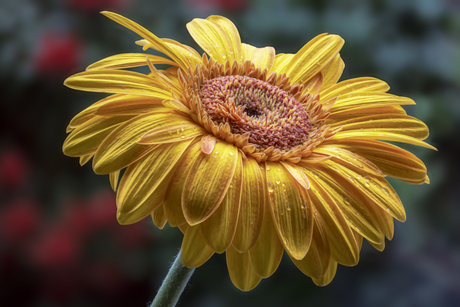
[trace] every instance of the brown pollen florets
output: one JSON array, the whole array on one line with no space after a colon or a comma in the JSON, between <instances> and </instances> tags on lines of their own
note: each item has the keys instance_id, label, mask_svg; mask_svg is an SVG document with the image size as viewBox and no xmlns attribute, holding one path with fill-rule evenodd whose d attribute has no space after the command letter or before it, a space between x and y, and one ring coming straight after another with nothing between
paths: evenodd
<instances>
[{"instance_id":1,"label":"brown pollen florets","mask_svg":"<svg viewBox=\"0 0 460 307\"><path fill-rule=\"evenodd\" d=\"M256 145L260 148L266 149L272 146L279 149L286 150L302 144L307 140L311 127L308 114L303 107L285 91L264 81L250 77L234 75L214 78L209 80L201 87L200 94L204 109L215 123L228 123L232 133L239 134L249 133L249 142ZM233 114L229 111L233 109L237 110Z\"/></svg>"}]
</instances>

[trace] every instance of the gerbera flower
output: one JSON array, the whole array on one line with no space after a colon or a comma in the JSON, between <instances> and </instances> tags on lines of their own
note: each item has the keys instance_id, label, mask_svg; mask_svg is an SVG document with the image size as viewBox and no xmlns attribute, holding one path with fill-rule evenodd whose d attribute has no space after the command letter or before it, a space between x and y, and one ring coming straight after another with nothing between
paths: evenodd
<instances>
[{"instance_id":1,"label":"gerbera flower","mask_svg":"<svg viewBox=\"0 0 460 307\"><path fill-rule=\"evenodd\" d=\"M122 224L134 223L150 215L157 226L162 229L166 222L181 229L184 234L182 246L182 262L189 268L201 266L215 253L226 253L229 274L235 286L242 290L250 290L276 270L285 251L297 267L318 285L326 285L333 279L338 263L348 266L357 265L363 237L379 250L384 250L385 238L393 238L393 218L404 222L406 215L400 199L385 177L391 177L414 184L428 183L425 164L406 150L382 141L402 142L435 149L423 141L428 135L428 128L423 122L406 114L401 105L415 104L411 99L386 93L390 88L384 81L369 77L338 81L345 66L339 54L344 41L338 35L320 34L294 54L276 54L273 47L258 48L241 42L237 27L229 20L220 16L196 19L186 24L191 36L206 53L201 56L193 48L170 39L161 39L134 22L114 13L102 13L144 38L136 44L159 51L168 57L137 53L115 55L90 65L86 71L67 78L64 85L80 90L115 94L93 104L72 119L68 128L70 134L64 144L64 154L79 157L82 165L93 158L93 168L96 174L109 174L112 186L117 192L117 219ZM121 69L148 65L151 73L143 74ZM166 70L158 70L157 64L169 65ZM119 184L120 171L124 173Z\"/></svg>"}]
</instances>

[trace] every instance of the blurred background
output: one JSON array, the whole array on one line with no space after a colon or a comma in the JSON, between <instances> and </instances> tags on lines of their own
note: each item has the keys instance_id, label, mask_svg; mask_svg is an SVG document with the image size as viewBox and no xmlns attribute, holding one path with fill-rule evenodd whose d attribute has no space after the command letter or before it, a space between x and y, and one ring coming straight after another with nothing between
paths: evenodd
<instances>
[{"instance_id":1,"label":"blurred background","mask_svg":"<svg viewBox=\"0 0 460 307\"><path fill-rule=\"evenodd\" d=\"M329 286L319 289L286 258L275 274L248 293L241 292L233 286L228 275L224 255L216 255L196 271L183 295L180 306L460 306L460 183L458 179L460 148L460 87L460 2L456 0L367 0L355 1L331 0L253 0L167 0L1 0L0 8L0 302L4 306L145 306L152 299L181 243L182 235L177 228L159 231L148 218L136 225L120 226L115 219L115 198L106 176L96 176L89 165L80 167L77 159L64 156L61 149L67 124L73 116L103 96L70 90L62 85L65 78L99 59L119 53L142 51L134 43L139 37L99 14L100 10L112 10L136 21L160 37L168 37L197 48L185 28L186 23L196 17L220 14L232 19L239 29L243 41L259 47L274 46L278 52L294 53L317 34L327 32L341 35L347 41L341 53L346 65L342 79L363 76L373 76L389 82L392 93L413 98L418 104L407 108L408 113L426 122L431 132L428 142L438 147L438 152L408 146L427 164L431 185L418 186L392 181L407 209L407 223L395 222L395 236L382 254L364 242L360 263L354 268L339 266L337 276Z\"/></svg>"}]
</instances>

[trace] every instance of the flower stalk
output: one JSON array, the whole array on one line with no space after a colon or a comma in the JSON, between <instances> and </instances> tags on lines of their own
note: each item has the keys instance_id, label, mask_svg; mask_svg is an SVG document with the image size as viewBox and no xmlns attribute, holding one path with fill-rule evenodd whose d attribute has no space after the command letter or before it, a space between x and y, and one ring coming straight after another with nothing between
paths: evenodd
<instances>
[{"instance_id":1,"label":"flower stalk","mask_svg":"<svg viewBox=\"0 0 460 307\"><path fill-rule=\"evenodd\" d=\"M188 268L183 265L181 255L181 250L178 254L175 259L175 260L170 269L150 307L172 307L176 305L184 289L193 273L196 268Z\"/></svg>"}]
</instances>

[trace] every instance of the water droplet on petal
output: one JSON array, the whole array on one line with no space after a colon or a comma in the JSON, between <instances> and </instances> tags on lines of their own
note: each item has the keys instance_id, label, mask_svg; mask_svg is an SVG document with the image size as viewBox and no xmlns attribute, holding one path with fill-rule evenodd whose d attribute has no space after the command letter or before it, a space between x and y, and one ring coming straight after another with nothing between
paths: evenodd
<instances>
[{"instance_id":1,"label":"water droplet on petal","mask_svg":"<svg viewBox=\"0 0 460 307\"><path fill-rule=\"evenodd\" d=\"M351 202L350 201L348 198L344 198L344 204L347 206L349 206Z\"/></svg>"},{"instance_id":2,"label":"water droplet on petal","mask_svg":"<svg viewBox=\"0 0 460 307\"><path fill-rule=\"evenodd\" d=\"M287 211L291 211L291 206L289 204L287 207Z\"/></svg>"},{"instance_id":3,"label":"water droplet on petal","mask_svg":"<svg viewBox=\"0 0 460 307\"><path fill-rule=\"evenodd\" d=\"M277 178L276 181L277 184L281 184L279 183L281 182L279 178Z\"/></svg>"},{"instance_id":4,"label":"water droplet on petal","mask_svg":"<svg viewBox=\"0 0 460 307\"><path fill-rule=\"evenodd\" d=\"M387 197L388 196L390 195L388 190L385 188L381 188L381 189Z\"/></svg>"},{"instance_id":5,"label":"water droplet on petal","mask_svg":"<svg viewBox=\"0 0 460 307\"><path fill-rule=\"evenodd\" d=\"M268 182L268 189L269 193L273 193L274 190L274 186L272 182Z\"/></svg>"}]
</instances>

